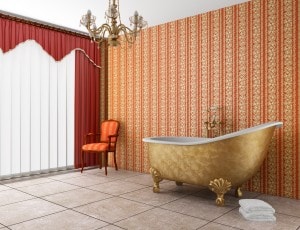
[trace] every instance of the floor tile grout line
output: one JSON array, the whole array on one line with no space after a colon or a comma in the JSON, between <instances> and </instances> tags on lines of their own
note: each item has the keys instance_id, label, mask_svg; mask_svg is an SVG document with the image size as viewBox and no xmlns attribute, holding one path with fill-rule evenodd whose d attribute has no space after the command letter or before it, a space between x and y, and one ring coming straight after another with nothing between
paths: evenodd
<instances>
[{"instance_id":1,"label":"floor tile grout line","mask_svg":"<svg viewBox=\"0 0 300 230\"><path fill-rule=\"evenodd\" d=\"M81 212L77 210L72 209L71 207L70 211L71 210L78 213L86 216L91 217L97 220L99 220L106 223L110 225L113 225L117 226L118 227L120 226L115 225L115 224L119 222L132 217L148 211L154 209L155 209L155 207L151 207L150 205L150 208L146 210L139 213L137 213L131 216L124 218L113 223L111 223L107 221L103 220L99 218L97 218L83 212ZM100 229L103 228L102 226Z\"/></svg>"},{"instance_id":2,"label":"floor tile grout line","mask_svg":"<svg viewBox=\"0 0 300 230\"><path fill-rule=\"evenodd\" d=\"M166 204L171 203L178 200L188 196L190 195L185 195L176 199L167 202L159 205L156 205L145 203L141 201L136 200L128 198L129 197L123 197L123 195L118 195L119 198L125 199L129 201L131 201L145 205L151 206L155 208L161 208L161 206L166 205ZM162 209L170 211L170 210L163 208ZM143 189L138 189L141 190Z\"/></svg>"},{"instance_id":3,"label":"floor tile grout line","mask_svg":"<svg viewBox=\"0 0 300 230\"><path fill-rule=\"evenodd\" d=\"M60 205L66 208L69 209L76 211L74 209L89 205L91 205L91 204L103 201L108 200L114 197L111 195L109 196L111 197L108 197L101 199L93 201L87 203L72 207L66 207L62 205ZM58 204L54 202L52 202L55 204Z\"/></svg>"},{"instance_id":4,"label":"floor tile grout line","mask_svg":"<svg viewBox=\"0 0 300 230\"><path fill-rule=\"evenodd\" d=\"M133 217L136 216L140 215L140 214L148 212L155 209L160 209L174 213L189 217L190 217L200 220L208 221L208 220L193 216L185 214L175 211L166 209L162 207L158 206L153 206L152 208L136 214L131 216L118 221L113 224L117 224L122 221ZM204 225L197 229L202 229L200 228L206 225L206 224ZM119 227L121 226L116 225ZM164 203L163 205L165 205Z\"/></svg>"},{"instance_id":5,"label":"floor tile grout line","mask_svg":"<svg viewBox=\"0 0 300 230\"><path fill-rule=\"evenodd\" d=\"M56 177L54 176L52 176L48 179L51 179L57 181L62 181L68 179L81 177L83 175L76 175L78 176L74 176L60 179L54 178L53 177ZM59 175L55 175L57 176L61 176Z\"/></svg>"},{"instance_id":6,"label":"floor tile grout line","mask_svg":"<svg viewBox=\"0 0 300 230\"><path fill-rule=\"evenodd\" d=\"M68 178L60 179L51 178L53 177L63 175L71 173L75 173L80 171L78 170L76 171L75 171L64 173L59 173L55 175L38 175L38 177L36 178L30 178L30 176L26 177L26 179L19 181L15 181L17 182L12 181L11 183L16 183L20 182L29 181L36 179L47 178L45 179L53 180L51 181L45 182L34 184L24 186L16 187L12 187L6 184L2 184L0 185L5 185L6 187L15 189L20 188L28 187L38 185L50 183L55 182L60 182L72 185L74 185L75 184L68 183L63 180L66 180L72 178L76 178L82 176L86 176L84 175L80 175ZM9 180L15 180L13 179L6 179ZM94 174L89 174L91 175L86 175L89 176ZM104 181L103 183L105 183Z\"/></svg>"},{"instance_id":7,"label":"floor tile grout line","mask_svg":"<svg viewBox=\"0 0 300 230\"><path fill-rule=\"evenodd\" d=\"M101 227L95 230L100 230L105 228L109 226L114 226L121 229L126 230L128 230L124 228L116 225L114 224L109 224L109 225Z\"/></svg>"},{"instance_id":8,"label":"floor tile grout line","mask_svg":"<svg viewBox=\"0 0 300 230\"><path fill-rule=\"evenodd\" d=\"M48 202L58 205L59 205L59 204L52 202L44 198L44 197L58 194L68 192L73 191L77 189L87 189L93 191L97 191L92 189L91 189L84 186L80 186L63 182L64 183L71 185L77 186L77 188L72 189L65 191L58 192L56 193L48 194L43 196L39 196L32 194L29 193L25 191L19 190L22 188L24 188L25 187L11 188L17 191L21 192L28 195L32 196L32 198L30 199L26 199L21 201L10 203L5 205L1 205L0 207L17 203L19 203L30 200L37 199L41 199ZM102 193L106 194L104 195L117 196L115 195L99 191L96 192ZM136 190L136 191L147 188L148 187L146 187ZM67 208L69 208L62 205L60 205L61 207ZM103 183L101 183L92 185L91 186L102 184ZM117 197L124 198L119 196L124 195L122 194L121 194ZM103 199L99 200L94 202L97 202L103 200ZM81 205L77 207L84 206L85 205ZM36 186L35 185L31 185L34 186ZM52 182L47 182L50 183ZM37 185L39 184L35 184ZM144 204L143 202L142 204Z\"/></svg>"},{"instance_id":9,"label":"floor tile grout line","mask_svg":"<svg viewBox=\"0 0 300 230\"><path fill-rule=\"evenodd\" d=\"M85 188L83 187L76 186L77 188L70 189L65 191L62 191L58 192L45 195L38 196L38 195L28 193L28 192L20 190L17 188L14 189L18 191L21 192L22 192L28 195L30 195L36 198L42 198L48 196L57 194L61 193L75 190L81 188ZM20 202L22 202L21 200Z\"/></svg>"},{"instance_id":10,"label":"floor tile grout line","mask_svg":"<svg viewBox=\"0 0 300 230\"><path fill-rule=\"evenodd\" d=\"M113 224L111 223L106 221L95 217L91 215L81 212L77 210L75 210L71 208L72 209L67 209L73 211L80 214L94 219L97 220L101 221L108 224L109 225ZM100 229L104 227L106 226L101 227Z\"/></svg>"},{"instance_id":11,"label":"floor tile grout line","mask_svg":"<svg viewBox=\"0 0 300 230\"><path fill-rule=\"evenodd\" d=\"M120 178L120 177L109 176L109 174L107 177L102 175L97 175L102 177L104 178L107 178L112 179L111 182L119 180L125 180L130 178L137 177L143 175L149 175L151 174L147 174L139 173L139 175L131 175L123 177ZM135 182L129 181L124 181L127 182L135 184L144 185L146 184L143 184ZM70 178L66 178L64 179L56 179L58 180L62 182L68 183L67 182L63 181L68 179ZM92 176L94 176L99 173L94 174L92 173L87 173L90 174L86 176L94 175ZM127 170L122 170L125 171ZM81 175L84 176L86 175ZM74 177L69 177L72 178ZM105 183L107 182L102 182ZM98 183L101 184L103 183ZM55 178L54 180L56 180Z\"/></svg>"},{"instance_id":12,"label":"floor tile grout line","mask_svg":"<svg viewBox=\"0 0 300 230\"><path fill-rule=\"evenodd\" d=\"M239 207L234 207L230 210L229 210L226 212L222 214L216 218L213 219L209 221L210 222L205 225L207 225L211 223L215 223L216 224L225 226L236 229L240 230L244 230L230 225L229 225L217 222L215 222L216 220L229 213L233 211ZM204 227L203 225L202 227Z\"/></svg>"},{"instance_id":13,"label":"floor tile grout line","mask_svg":"<svg viewBox=\"0 0 300 230\"><path fill-rule=\"evenodd\" d=\"M216 218L212 220L209 220L202 218L197 217L183 213L178 212L173 210L170 210L166 208L165 208L161 206L165 206L166 205L174 202L187 197L189 196L193 196L190 194L188 194L184 196L177 199L163 204L159 206L161 208L165 210L171 211L174 212L188 216L189 216L203 220L212 222L216 219L217 219L222 216L234 210L237 207L233 207L232 205L232 209L227 211L227 212Z\"/></svg>"},{"instance_id":14,"label":"floor tile grout line","mask_svg":"<svg viewBox=\"0 0 300 230\"><path fill-rule=\"evenodd\" d=\"M149 204L145 203L135 200L130 199L125 197L122 197L122 195L115 195L117 196L113 196L115 197L129 201L144 205L146 205L154 208L157 206Z\"/></svg>"},{"instance_id":15,"label":"floor tile grout line","mask_svg":"<svg viewBox=\"0 0 300 230\"><path fill-rule=\"evenodd\" d=\"M110 197L109 197L96 201L88 203L74 207L70 208L66 207L65 208L72 210L85 215L90 216L90 215L83 213L77 210L75 210L75 209L91 204L98 202L105 201L103 200L108 200L114 198L118 198L133 202L144 205L149 207L151 209L147 209L146 211L149 210L156 208L157 207L149 204L146 204L141 202L129 199L123 197L119 197L121 196L119 195L106 194L112 196ZM97 219L103 221L103 220L96 218ZM59 205L63 207L65 206ZM144 211L142 212L141 213L145 212Z\"/></svg>"},{"instance_id":16,"label":"floor tile grout line","mask_svg":"<svg viewBox=\"0 0 300 230\"><path fill-rule=\"evenodd\" d=\"M120 196L125 195L126 195L126 194L134 192L145 189L146 188L148 187L141 188L131 191L126 192L121 194L117 194L116 196L116 194L112 194L107 192L100 191L95 189L93 189L89 187L85 189L87 189L93 191L97 191L97 192L106 194L120 197L123 198Z\"/></svg>"},{"instance_id":17,"label":"floor tile grout line","mask_svg":"<svg viewBox=\"0 0 300 230\"><path fill-rule=\"evenodd\" d=\"M27 201L36 199L37 198L33 196L32 198L26 199L19 201L6 204L2 205L0 205L0 208L3 207L15 204L21 203ZM31 195L29 194L25 193L28 195Z\"/></svg>"},{"instance_id":18,"label":"floor tile grout line","mask_svg":"<svg viewBox=\"0 0 300 230\"><path fill-rule=\"evenodd\" d=\"M82 188L91 189L89 187L104 184L108 182L103 182L91 185L85 186L80 185L71 183L69 182L63 181L72 178L76 178L80 176L75 176L77 177L72 177L64 179L60 179L54 180L56 179L48 178L53 180L55 181L49 182L42 183L40 184L52 183L52 182L56 181L64 183L70 185L76 186ZM152 186L134 182L128 181L124 181L127 183L131 183L133 184L145 186L145 188L140 188L143 189L144 189L148 187L152 187ZM123 178L111 178L112 180L107 183L111 182L122 181L123 183L122 179L125 179ZM31 185L22 187L12 188L15 189L22 188L31 186L40 185L38 184L35 184ZM124 178L127 179L128 178L140 176L141 175L133 175L135 176L128 177ZM66 191L62 191L65 192L66 192L77 189L78 188L76 188ZM52 194L44 195L47 196L56 194L58 193L54 193ZM173 191L170 189L164 189L167 191ZM113 195L108 193L102 192L106 194ZM90 190L96 191L98 190L96 190L92 189ZM90 173L90 175L95 175L91 173ZM20 190L18 191L25 192L21 190ZM119 194L122 195L124 195L123 194ZM102 191L97 191L100 192ZM31 195L33 194L28 194ZM144 174L140 174L142 175ZM140 190L139 188L138 190ZM128 193L130 193L129 191ZM125 194L127 193L123 193ZM190 194L192 194L191 192ZM40 197L42 197L41 195Z\"/></svg>"},{"instance_id":19,"label":"floor tile grout line","mask_svg":"<svg viewBox=\"0 0 300 230\"><path fill-rule=\"evenodd\" d=\"M94 175L95 177L95 174L89 173L89 175L82 175L68 178L60 179L50 178L55 176L56 175L45 176L36 178L37 179L42 178L46 178L52 180L54 181L52 181L35 184L19 187L14 187L6 186L6 187L14 189L22 188L27 187L43 184L54 182L56 181L64 183L71 185L74 185L80 187L89 187L87 186L83 186L75 184L68 182L64 181L67 180L71 178L76 178L81 176L85 176L87 177L91 175ZM144 174L140 173L140 175L131 175L127 177L123 178L118 178L110 177L111 181L123 180L129 178L139 176ZM96 183L98 184L88 185L91 186L92 186L106 183L107 182ZM57 176L67 174L69 173L59 173L61 174L57 174ZM99 175L104 178L109 178L107 177L106 177ZM136 184L137 183L131 182L128 183L132 183ZM76 171L74 172L78 172L80 171ZM33 179L29 179L27 180L31 180ZM24 181L26 181L25 179ZM21 180L20 182L22 182Z\"/></svg>"},{"instance_id":20,"label":"floor tile grout line","mask_svg":"<svg viewBox=\"0 0 300 230\"><path fill-rule=\"evenodd\" d=\"M8 227L12 227L12 226L20 224L31 221L35 220L49 216L56 214L58 214L66 211L67 210L62 210L60 211L59 211L51 213L41 216L30 219L16 223L9 225L8 226Z\"/></svg>"},{"instance_id":21,"label":"floor tile grout line","mask_svg":"<svg viewBox=\"0 0 300 230\"><path fill-rule=\"evenodd\" d=\"M58 181L69 185L71 185L76 186L81 188L85 188L89 186L99 185L101 184L105 184L106 182L97 183L97 184L90 185L86 186L88 185L81 185L75 184L68 182L62 181Z\"/></svg>"},{"instance_id":22,"label":"floor tile grout line","mask_svg":"<svg viewBox=\"0 0 300 230\"><path fill-rule=\"evenodd\" d=\"M126 198L120 196L133 192L144 189L151 186L134 182L128 181L126 181L126 182L138 185L142 185L147 187L143 188L142 188L122 194L116 195L95 190L91 189L91 190L106 194L112 196L106 199L111 199L109 198L117 197L125 199L146 205L151 207L151 208L140 213L134 214L136 215L130 216L132 217L156 208L159 208L167 210L171 212L178 213L182 215L189 216L191 215L189 215L170 210L163 208L162 206L176 201L184 198L188 196L194 196L192 195L198 192L196 192L190 193L169 202L158 205L153 205ZM27 193L21 190L22 191L18 190L25 187L22 187L14 188L8 187L10 188L27 194L32 196L33 198L32 199L36 198L44 200L60 206L66 209L46 215L44 215L46 216L50 215L54 215L55 213L59 213L68 210L77 211L73 209L81 206L79 206L68 208L66 207L50 201L43 198L44 197L52 195L57 194L68 192L74 190L83 188L84 189L90 189L86 186L81 186L75 185L77 188L70 190L47 195L45 196L37 196L30 194ZM229 225L218 223L217 220L221 217L238 208L239 207L235 207L231 210L230 210L216 218L212 220L206 224L212 223L219 224L225 226L229 226ZM107 222L97 218L81 213L82 214L88 216L106 223L109 225L115 225ZM299 217L282 213L278 212L277 211L278 214L299 218ZM117 180L113 180L110 182L116 181L120 181L124 180L124 178L114 178ZM9 204L13 204L25 201L32 200L30 199L12 203ZM266 194L258 194L254 197L258 197ZM100 201L105 199L102 199L101 200L90 202L89 204ZM201 220L203 220L201 218L193 216L190 216ZM176 192L169 189L164 189L167 191ZM119 222L129 218L125 218L119 221L117 222ZM298 226L296 230L300 230L300 226ZM41 218L45 216L42 216L41 217L33 218L36 219ZM66 182L58 180L59 181L68 184ZM3 225L3 226L8 228L8 226ZM235 227L231 226L230 227L238 229ZM132 177L139 176L140 175L136 175ZM87 203L83 205L88 205L88 203ZM104 228L104 226L100 228L98 229ZM25 222L30 220L25 220L27 221L22 221ZM203 226L198 229L200 229L205 225L203 225ZM91 174L89 175L93 175L95 174ZM47 183L49 182L44 182ZM99 183L102 184L104 183ZM34 184L37 185L39 184ZM70 184L73 185L75 184Z\"/></svg>"},{"instance_id":23,"label":"floor tile grout line","mask_svg":"<svg viewBox=\"0 0 300 230\"><path fill-rule=\"evenodd\" d=\"M16 182L20 182L30 180L43 178L47 178L51 176L56 176L51 174L61 175L75 172L79 172L81 170L77 169L66 169L68 170L64 170L52 171L44 173L40 173L29 175L18 176L6 179L1 179L0 182L1 185L5 185L1 182L4 182L12 180L12 182L10 183L14 183L13 179L14 180L21 180Z\"/></svg>"},{"instance_id":24,"label":"floor tile grout line","mask_svg":"<svg viewBox=\"0 0 300 230\"><path fill-rule=\"evenodd\" d=\"M145 213L152 210L156 209L157 207L152 206L152 207L144 211L140 212L128 217L124 218L113 223L114 224L119 227L119 226L115 224L118 224L120 222L125 220L139 215L143 213Z\"/></svg>"},{"instance_id":25,"label":"floor tile grout line","mask_svg":"<svg viewBox=\"0 0 300 230\"><path fill-rule=\"evenodd\" d=\"M192 216L181 213L163 208L162 206L175 201L191 195L192 194L188 194L184 196L166 203L159 205L152 205L141 202L134 200L133 200L123 197L120 196L124 194L116 195L110 194L108 193L104 193L111 196L112 197L106 198L107 199L109 199L113 197L117 197L125 199L139 203L150 206L152 206L152 208L148 210L146 211L148 211L155 208L159 208L173 212L184 215L208 221L208 220ZM35 196L31 194L29 194L23 191L18 190L18 188L11 188L18 191L23 192L29 195L33 196L33 198L32 199L22 200L25 201L31 200L37 198L38 198L43 200L65 208L66 209L62 211L68 210L77 211L72 209L86 205L96 202L98 202L105 199L103 199L96 201L84 204L85 205L82 205L70 208L58 204L42 198L46 196ZM235 207L217 218L216 218L209 222L210 223L214 223L224 225L224 224L216 222L213 222L228 213L239 207ZM64 193L70 191L78 189L89 189L85 187L77 186L79 187L71 190L55 193L56 194ZM140 188L142 189L134 190L136 191L141 190L146 188ZM291 216L289 215L288 215L280 213L280 214L288 216ZM50 215L54 214L57 212L50 214L48 214ZM37 218L45 217L43 216L41 216ZM103 221L103 220L96 218L97 219ZM20 203L18 202L13 202L16 203ZM134 191L130 191L133 192L135 192ZM132 183L135 184L137 183ZM169 191L171 190L166 190ZM80 213L83 214L85 213ZM47 215L45 215L46 216L49 216ZM232 227L234 226L229 226Z\"/></svg>"},{"instance_id":26,"label":"floor tile grout line","mask_svg":"<svg viewBox=\"0 0 300 230\"><path fill-rule=\"evenodd\" d=\"M45 215L37 217L23 221L10 225L7 226L2 224L4 227L11 229L10 227L12 227L12 226L27 222L35 220L49 216L61 213L70 210L68 211L72 211L88 217L105 223L108 224L108 225L98 228L101 229L105 227L111 225L115 225L112 223L110 223L106 221L89 215L78 211L76 210L71 209L73 208L67 208L65 207L66 209L59 211L47 214L48 215ZM64 207L63 205L62 207ZM119 227L118 225L117 227Z\"/></svg>"},{"instance_id":27,"label":"floor tile grout line","mask_svg":"<svg viewBox=\"0 0 300 230\"><path fill-rule=\"evenodd\" d=\"M131 171L120 169L122 170L117 170L117 171L115 170L113 171L114 173L108 171L107 175L104 174L104 171L103 173L103 175L101 171L96 173L91 173L87 172L87 174L96 175L102 176L105 177L114 177L109 174L112 174L121 172L129 172L135 174L139 174L137 175L130 175L124 176L128 178L133 177L144 175L147 173L143 173ZM111 168L113 167L108 167L108 169ZM84 174L84 170L83 173L81 174Z\"/></svg>"},{"instance_id":28,"label":"floor tile grout line","mask_svg":"<svg viewBox=\"0 0 300 230\"><path fill-rule=\"evenodd\" d=\"M78 185L73 184L65 182L63 182L70 185L74 185L79 187L88 189L94 191L103 192L101 193L110 194L105 192L104 192L94 189L90 188L90 187L99 185L104 184L111 182L122 181L118 179L115 179L117 180L113 180L108 182L99 183L86 186ZM146 188L149 186L143 185L147 187L144 187ZM141 188L141 189L145 189L143 188ZM135 184L134 182L133 184ZM138 185L140 185L139 183ZM111 193L110 195L112 195Z\"/></svg>"},{"instance_id":29,"label":"floor tile grout line","mask_svg":"<svg viewBox=\"0 0 300 230\"><path fill-rule=\"evenodd\" d=\"M298 216L296 216L292 215L279 212L275 212L275 215L278 214L290 217L296 218L300 220L300 217ZM299 227L300 227L300 226L299 225Z\"/></svg>"},{"instance_id":30,"label":"floor tile grout line","mask_svg":"<svg viewBox=\"0 0 300 230\"><path fill-rule=\"evenodd\" d=\"M216 223L218 222L209 221L209 222L197 229L198 230L200 230L206 226L212 223L219 225L225 226L228 227L239 230L243 230L243 229L232 226L226 224Z\"/></svg>"},{"instance_id":31,"label":"floor tile grout line","mask_svg":"<svg viewBox=\"0 0 300 230\"><path fill-rule=\"evenodd\" d=\"M212 220L212 222L214 222L220 224L222 223L216 222L215 221L227 214L239 208L238 206L236 207L234 207L230 210L229 210L218 217Z\"/></svg>"},{"instance_id":32,"label":"floor tile grout line","mask_svg":"<svg viewBox=\"0 0 300 230\"><path fill-rule=\"evenodd\" d=\"M45 199L46 196L40 196L42 197L34 196L36 197L32 199L34 199L38 198L39 199L46 201L55 205L57 205L69 210L76 211L75 208L77 208L88 205L94 203L102 201L111 199L115 197L120 198L131 201L133 201L122 197L120 197L117 195L110 194L108 193L104 193L105 195L109 195L110 197L105 198L98 200L87 203L73 207L72 208L64 206L61 204L56 203L52 201ZM53 195L67 192L72 191L77 189L72 189L74 190L70 190L58 193L52 194L50 195ZM155 207L153 206L148 204L142 203L140 204L146 205L151 207ZM87 189L83 187L81 188L78 189ZM134 202L139 203L141 202L134 201ZM100 193L103 193L101 192L97 191ZM90 190L93 191L95 190ZM83 214L82 212L81 214Z\"/></svg>"},{"instance_id":33,"label":"floor tile grout line","mask_svg":"<svg viewBox=\"0 0 300 230\"><path fill-rule=\"evenodd\" d=\"M22 188L33 186L38 185L50 183L54 182L56 181L51 179L49 179L53 181L44 182L35 184L33 184L24 186L12 187L8 185L6 186L13 189ZM17 182L11 182L14 183L19 183Z\"/></svg>"},{"instance_id":34,"label":"floor tile grout line","mask_svg":"<svg viewBox=\"0 0 300 230\"><path fill-rule=\"evenodd\" d=\"M4 224L0 223L3 227L0 228L0 230L3 229L7 228L10 229L12 229L10 227Z\"/></svg>"},{"instance_id":35,"label":"floor tile grout line","mask_svg":"<svg viewBox=\"0 0 300 230\"><path fill-rule=\"evenodd\" d=\"M67 209L71 209L75 208L75 207L70 208L54 202L49 200L45 199L45 197L53 195L55 195L67 192L73 191L77 189L84 189L84 187L81 187L77 188L70 190L62 192L51 194L44 196L36 196L32 195L35 198L33 198L29 200L36 199L40 199L44 201L48 202L61 207ZM105 200L110 198L112 197L108 197L103 199L102 199L92 202L88 203L90 204L96 202L100 202L98 201ZM76 207L76 208L82 206L86 205L88 204L86 204L77 206ZM18 203L19 203L19 202L15 202ZM28 194L30 195L32 194ZM106 193L105 195L107 195ZM23 201L19 201L21 202Z\"/></svg>"},{"instance_id":36,"label":"floor tile grout line","mask_svg":"<svg viewBox=\"0 0 300 230\"><path fill-rule=\"evenodd\" d=\"M110 223L94 217L80 212L76 210L73 209L76 207L70 208L66 207L60 204L58 204L54 202L44 199L42 198L44 197L36 197L32 199L40 199L48 202L61 207L64 208L63 210L59 211L44 215L23 221L10 225L7 226L6 227L15 225L29 221L30 221L41 218L52 215L64 212L68 210L76 212L86 216L90 217L94 219L99 220L108 224L110 224ZM89 204L96 202L98 202L99 201L97 201L92 202ZM108 199L110 198L105 198ZM104 198L103 200L105 200ZM100 201L102 200L98 200ZM17 201L16 203L18 203ZM84 206L83 204L82 206ZM78 207L80 207L79 205ZM1 223L4 226L3 224Z\"/></svg>"},{"instance_id":37,"label":"floor tile grout line","mask_svg":"<svg viewBox=\"0 0 300 230\"><path fill-rule=\"evenodd\" d=\"M5 184L0 184L1 185L7 188L8 189L1 190L0 192L5 191L11 189L11 187L10 187Z\"/></svg>"},{"instance_id":38,"label":"floor tile grout line","mask_svg":"<svg viewBox=\"0 0 300 230\"><path fill-rule=\"evenodd\" d=\"M207 221L210 222L210 220L203 218L198 217L184 213L179 212L174 210L170 210L166 208L162 207L156 207L167 211L168 211L179 214L190 217L195 218L201 220Z\"/></svg>"},{"instance_id":39,"label":"floor tile grout line","mask_svg":"<svg viewBox=\"0 0 300 230\"><path fill-rule=\"evenodd\" d=\"M48 196L62 193L75 190L78 189L82 189L80 188L76 188L74 189L62 192L51 194L44 196L39 196L33 195L23 191L21 191L17 189L14 190L16 190L32 196L32 199L29 199L21 201L8 204L7 205L9 205L18 203L22 203L22 202L31 200L38 199L48 202L61 207L67 209L71 209L60 204L58 204L56 203L45 199L44 197ZM3 205L3 206L7 206L5 205ZM1 205L0 207L2 207ZM41 217L43 217L42 215Z\"/></svg>"},{"instance_id":40,"label":"floor tile grout line","mask_svg":"<svg viewBox=\"0 0 300 230\"><path fill-rule=\"evenodd\" d=\"M70 208L71 207L66 207L60 204L53 202L55 201L47 200L46 197L48 196L57 195L62 193L66 193L72 191L74 191L78 189L78 190L81 189L85 189L91 191L97 192L101 194L101 193L105 195L109 195L110 197L105 198L89 202L82 205L79 205L71 208L71 209L74 208L80 207L86 205L96 202L98 202L104 200L109 199L113 197L113 195L105 193L99 192L100 191L90 190L86 188L82 187L80 188L78 188L62 192L52 194L44 196L38 197L36 198L39 198L43 200L54 204L59 205L66 208Z\"/></svg>"},{"instance_id":41,"label":"floor tile grout line","mask_svg":"<svg viewBox=\"0 0 300 230\"><path fill-rule=\"evenodd\" d=\"M80 185L64 181L72 178L76 178L79 177L78 175L77 177L73 177L57 180L53 180L55 181L63 183L70 185L76 186L82 188L86 188L92 186L103 184L108 183L106 182L102 182L94 184L88 185ZM111 180L111 182L114 181L119 180L117 179L113 179L115 180ZM89 176L93 175L92 173L91 175L87 175ZM85 177L87 177L86 175ZM34 186L33 184L32 186Z\"/></svg>"},{"instance_id":42,"label":"floor tile grout line","mask_svg":"<svg viewBox=\"0 0 300 230\"><path fill-rule=\"evenodd\" d=\"M10 183L14 183L23 182L29 180L37 179L46 178L53 180L58 180L50 177L53 177L61 175L68 175L66 174L80 172L80 169L69 169L67 170L55 171L51 172L36 174L28 175L24 176L20 176L7 179L4 179L0 180L0 185L6 186L10 188L14 188L13 187L7 186L6 182ZM93 167L95 168L87 169L90 170L97 169L97 167ZM86 174L95 175L92 173L88 173ZM134 176L138 176L136 175L132 175L132 177ZM18 181L13 181L15 180L20 180ZM44 184L42 183L37 183L40 184ZM127 170L123 170L121 171L125 171ZM49 182L45 182L43 183L47 183ZM143 175L142 173L139 174ZM94 173L97 174L99 173ZM83 174L79 175L80 176ZM101 176L100 174L99 176ZM31 186L30 184L29 186ZM32 178L33 177L35 178ZM9 182L10 181L12 182Z\"/></svg>"}]
</instances>

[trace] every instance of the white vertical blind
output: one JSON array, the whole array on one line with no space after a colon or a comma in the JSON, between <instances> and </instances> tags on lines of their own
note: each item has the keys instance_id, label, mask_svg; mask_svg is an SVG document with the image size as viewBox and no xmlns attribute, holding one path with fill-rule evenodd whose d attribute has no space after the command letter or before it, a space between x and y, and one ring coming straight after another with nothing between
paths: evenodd
<instances>
[{"instance_id":1,"label":"white vertical blind","mask_svg":"<svg viewBox=\"0 0 300 230\"><path fill-rule=\"evenodd\" d=\"M39 44L32 40L27 40L5 54L0 50L0 176L7 176L66 167L74 165L74 105L75 95L75 50L67 55L60 61L56 61L46 52L42 48Z\"/></svg>"}]
</instances>

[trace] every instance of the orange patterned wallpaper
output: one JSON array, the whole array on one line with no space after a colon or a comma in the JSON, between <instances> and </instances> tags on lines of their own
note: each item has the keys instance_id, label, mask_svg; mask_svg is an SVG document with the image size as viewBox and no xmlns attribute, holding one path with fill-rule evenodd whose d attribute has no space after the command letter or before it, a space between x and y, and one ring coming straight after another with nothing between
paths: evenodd
<instances>
[{"instance_id":1,"label":"orange patterned wallpaper","mask_svg":"<svg viewBox=\"0 0 300 230\"><path fill-rule=\"evenodd\" d=\"M207 119L207 109L214 104L221 107L220 119L226 122L222 131L226 133L242 129L268 121L284 121L284 127L276 131L268 156L258 174L245 185L248 190L300 199L300 159L299 88L300 84L299 71L299 13L300 1L292 0L253 0L253 1L146 29L140 35L137 42L132 46L123 44L121 48L109 48L108 75L109 79L108 94L108 117L121 120L121 134L118 150L118 164L121 168L141 172L148 172L149 168L147 145L142 142L143 137L166 135L173 136L207 136L204 123Z\"/></svg>"}]
</instances>

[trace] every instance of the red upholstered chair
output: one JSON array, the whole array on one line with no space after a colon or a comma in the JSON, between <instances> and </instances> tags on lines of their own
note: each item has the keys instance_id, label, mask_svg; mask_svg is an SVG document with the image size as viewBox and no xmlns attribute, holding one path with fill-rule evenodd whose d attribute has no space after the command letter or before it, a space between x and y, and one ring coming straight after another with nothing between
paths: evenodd
<instances>
[{"instance_id":1,"label":"red upholstered chair","mask_svg":"<svg viewBox=\"0 0 300 230\"><path fill-rule=\"evenodd\" d=\"M91 133L87 134L85 138L85 143L82 147L82 153L81 162L82 166L81 173L82 173L84 166L84 155L90 153L104 153L105 162L104 167L105 165L105 175L107 175L107 171L108 153L110 152L114 153L114 159L115 169L118 170L117 164L116 161L116 149L119 127L120 125L118 121L114 120L106 120L101 123L101 129L100 133L95 134ZM95 136L101 137L100 138L99 142L92 143L88 143L88 141L92 136L96 137ZM99 158L99 164L100 170L102 167L102 155L100 155Z\"/></svg>"}]
</instances>

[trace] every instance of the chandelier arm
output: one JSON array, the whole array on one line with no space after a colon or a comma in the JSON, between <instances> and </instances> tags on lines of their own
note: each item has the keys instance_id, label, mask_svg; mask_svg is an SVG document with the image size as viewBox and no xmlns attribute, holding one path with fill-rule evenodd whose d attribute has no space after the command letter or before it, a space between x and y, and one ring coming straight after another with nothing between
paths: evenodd
<instances>
[{"instance_id":1,"label":"chandelier arm","mask_svg":"<svg viewBox=\"0 0 300 230\"><path fill-rule=\"evenodd\" d=\"M121 25L117 25L119 26L117 27L119 31L123 31L125 33L134 33L138 32L131 29L130 28L125 26L124 24L119 24Z\"/></svg>"},{"instance_id":2,"label":"chandelier arm","mask_svg":"<svg viewBox=\"0 0 300 230\"><path fill-rule=\"evenodd\" d=\"M95 42L100 43L104 41L105 39L105 37L104 36L100 36L100 37L95 38Z\"/></svg>"},{"instance_id":3,"label":"chandelier arm","mask_svg":"<svg viewBox=\"0 0 300 230\"><path fill-rule=\"evenodd\" d=\"M106 31L110 33L112 33L111 27L106 23L102 25L96 29L93 30L93 33L96 34L101 34L101 33Z\"/></svg>"},{"instance_id":4,"label":"chandelier arm","mask_svg":"<svg viewBox=\"0 0 300 230\"><path fill-rule=\"evenodd\" d=\"M105 34L107 31L110 35L111 31L111 27L107 24L104 24L99 27L97 28L86 27L89 33L91 39L95 42L100 43L105 40Z\"/></svg>"},{"instance_id":5,"label":"chandelier arm","mask_svg":"<svg viewBox=\"0 0 300 230\"><path fill-rule=\"evenodd\" d=\"M137 34L137 32L135 32L127 27L123 25L124 26L122 26L118 29L123 32L127 41L128 42L132 44L135 42Z\"/></svg>"}]
</instances>

